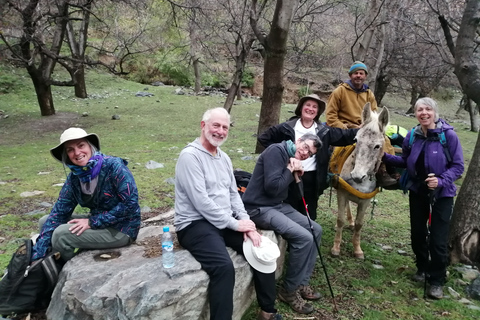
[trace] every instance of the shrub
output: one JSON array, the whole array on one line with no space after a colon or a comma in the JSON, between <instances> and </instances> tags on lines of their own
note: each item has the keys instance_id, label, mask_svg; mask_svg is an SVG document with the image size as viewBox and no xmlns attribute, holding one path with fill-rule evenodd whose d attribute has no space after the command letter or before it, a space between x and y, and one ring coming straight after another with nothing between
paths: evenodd
<instances>
[{"instance_id":1,"label":"shrub","mask_svg":"<svg viewBox=\"0 0 480 320\"><path fill-rule=\"evenodd\" d=\"M255 80L255 76L252 70L245 69L243 73L241 82L242 86L249 88L253 87Z\"/></svg>"},{"instance_id":2,"label":"shrub","mask_svg":"<svg viewBox=\"0 0 480 320\"><path fill-rule=\"evenodd\" d=\"M307 86L304 86L300 87L300 88L298 92L298 96L299 98L303 97L312 93L313 92L309 89L311 88Z\"/></svg>"},{"instance_id":3,"label":"shrub","mask_svg":"<svg viewBox=\"0 0 480 320\"><path fill-rule=\"evenodd\" d=\"M226 83L226 82L223 78L222 80L221 74L217 74L207 73L203 72L205 73L202 73L202 85L205 86L209 86L217 88L224 87L225 87Z\"/></svg>"},{"instance_id":4,"label":"shrub","mask_svg":"<svg viewBox=\"0 0 480 320\"><path fill-rule=\"evenodd\" d=\"M455 88L451 88L439 87L432 93L432 98L438 100L448 101L454 99L456 94L455 92Z\"/></svg>"},{"instance_id":5,"label":"shrub","mask_svg":"<svg viewBox=\"0 0 480 320\"><path fill-rule=\"evenodd\" d=\"M128 64L129 73L124 77L128 80L144 84L148 84L154 82L159 76L159 71L153 63L148 59L139 56Z\"/></svg>"},{"instance_id":6,"label":"shrub","mask_svg":"<svg viewBox=\"0 0 480 320\"><path fill-rule=\"evenodd\" d=\"M179 62L165 61L159 64L158 68L163 77L165 77L164 81L166 84L170 84L182 86L191 86L193 82L193 78L192 73L187 66L183 65Z\"/></svg>"}]
</instances>

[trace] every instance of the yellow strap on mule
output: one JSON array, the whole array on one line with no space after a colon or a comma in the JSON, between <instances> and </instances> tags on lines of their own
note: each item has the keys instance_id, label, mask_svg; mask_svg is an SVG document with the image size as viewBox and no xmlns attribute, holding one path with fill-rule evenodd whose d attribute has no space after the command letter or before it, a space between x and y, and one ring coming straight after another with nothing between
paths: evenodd
<instances>
[{"instance_id":1,"label":"yellow strap on mule","mask_svg":"<svg viewBox=\"0 0 480 320\"><path fill-rule=\"evenodd\" d=\"M329 165L330 171L335 174L340 174L344 164L347 159L353 151L355 148L355 144L343 147L335 147L332 154Z\"/></svg>"},{"instance_id":2,"label":"yellow strap on mule","mask_svg":"<svg viewBox=\"0 0 480 320\"><path fill-rule=\"evenodd\" d=\"M337 179L339 183L339 187L341 187L353 195L359 198L364 199L370 199L374 197L379 191L379 188L377 188L373 191L369 193L364 193L357 190L350 185L342 178L339 175L335 175L335 179Z\"/></svg>"}]
</instances>

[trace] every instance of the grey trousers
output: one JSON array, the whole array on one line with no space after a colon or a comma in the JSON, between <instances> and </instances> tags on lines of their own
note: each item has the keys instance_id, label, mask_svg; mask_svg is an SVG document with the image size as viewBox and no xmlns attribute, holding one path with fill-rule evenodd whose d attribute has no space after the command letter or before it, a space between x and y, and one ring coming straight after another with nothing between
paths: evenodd
<instances>
[{"instance_id":1,"label":"grey trousers","mask_svg":"<svg viewBox=\"0 0 480 320\"><path fill-rule=\"evenodd\" d=\"M284 204L274 207L263 207L249 211L252 220L259 228L263 229L272 230L279 234L288 242L289 252L289 256L284 283L285 289L290 292L295 290L301 285L308 285L311 275L313 271L318 253L310 227L306 216L298 212L290 204ZM312 220L313 232L320 246L322 232L322 227L314 221Z\"/></svg>"},{"instance_id":2,"label":"grey trousers","mask_svg":"<svg viewBox=\"0 0 480 320\"><path fill-rule=\"evenodd\" d=\"M79 249L106 249L122 247L131 243L131 238L127 235L119 231L112 228L98 229L87 229L80 235L73 234L69 229L72 225L70 224L62 224L54 230L51 241L52 250L60 252L62 260L67 261L74 257ZM40 231L48 216L49 215L42 217L39 222ZM78 219L87 218L87 216L81 215L72 215L72 219Z\"/></svg>"}]
</instances>

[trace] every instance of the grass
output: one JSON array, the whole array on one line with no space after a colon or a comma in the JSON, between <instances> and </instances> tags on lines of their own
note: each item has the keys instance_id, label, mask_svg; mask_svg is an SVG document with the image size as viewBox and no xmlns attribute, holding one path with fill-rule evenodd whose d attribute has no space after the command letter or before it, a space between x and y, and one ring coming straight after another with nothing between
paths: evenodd
<instances>
[{"instance_id":1,"label":"grass","mask_svg":"<svg viewBox=\"0 0 480 320\"><path fill-rule=\"evenodd\" d=\"M100 135L102 152L128 159L139 189L141 207L148 206L160 214L174 206L174 187L166 181L174 176L176 160L181 149L198 136L201 116L206 109L223 105L225 97L215 96L202 97L187 95L175 95L173 87L147 87L154 97L135 97L136 91L143 91L147 86L91 71L87 74L88 99L78 99L73 96L73 88L53 87L57 116L41 117L31 82L22 70L9 70L17 85L6 94L0 94L0 107L9 117L0 121L0 271L6 266L19 238L27 237L36 232L36 224L41 214L26 215L34 210L42 210L48 213L48 208L42 207L41 202L54 203L60 187L54 185L65 181L65 170L49 155L49 149L57 145L61 131L71 126L79 126ZM373 212L366 215L361 244L367 258L363 262L352 258L351 232L345 230L341 256L333 259L329 254L333 241L336 212L335 191L329 204L329 190L320 199L317 220L323 227L322 253L332 287L338 302L339 314L332 313L332 305L322 268L318 262L311 283L320 289L324 297L314 304L316 310L315 319L436 319L443 315L450 319L478 319L479 311L472 310L455 300L423 301L423 286L414 284L407 279L415 271L409 238L408 200L400 191L385 191L377 195L378 204ZM251 99L245 99L233 105L232 114L233 126L228 140L222 148L231 156L234 166L251 172L255 164L254 148L261 102ZM440 102L441 112L455 127L461 139L467 164L472 154L477 134L468 131L468 121L465 114L455 119L456 101ZM408 109L407 101L397 96L387 96L385 103L391 111L391 122L410 129L417 120L394 113ZM464 296L464 289L455 281L459 276L451 267L447 285ZM277 306L285 319L304 318L292 312L285 304L278 302ZM291 116L295 105L282 105L281 122ZM164 164L164 169L146 170L145 165L150 159ZM23 191L44 190L42 195L25 198L19 196ZM256 302L245 316L244 320L254 319L256 307ZM120 120L110 120L115 113L121 116ZM376 269L373 264L381 264L385 269ZM398 254L398 249L407 252L406 256ZM384 245L391 246L392 250L381 249Z\"/></svg>"}]
</instances>

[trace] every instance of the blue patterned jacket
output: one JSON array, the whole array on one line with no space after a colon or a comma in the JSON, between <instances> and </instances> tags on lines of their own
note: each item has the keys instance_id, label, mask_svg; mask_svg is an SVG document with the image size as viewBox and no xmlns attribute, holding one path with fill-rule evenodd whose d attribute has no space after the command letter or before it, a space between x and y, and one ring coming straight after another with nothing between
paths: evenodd
<instances>
[{"instance_id":1,"label":"blue patterned jacket","mask_svg":"<svg viewBox=\"0 0 480 320\"><path fill-rule=\"evenodd\" d=\"M93 198L87 202L82 198L80 182L77 176L70 173L60 192L59 197L42 228L41 232L33 249L32 261L46 256L48 247L51 245L51 239L53 232L59 225L67 223L71 218L72 213L77 205L90 208L89 223L91 229L96 229L113 228L127 235L135 241L139 231L141 218L140 213L140 208L138 202L138 191L132 174L127 167L127 161L117 157L107 156L104 155L104 159Z\"/></svg>"}]
</instances>

